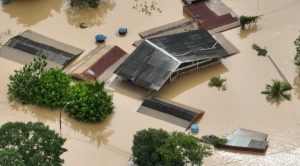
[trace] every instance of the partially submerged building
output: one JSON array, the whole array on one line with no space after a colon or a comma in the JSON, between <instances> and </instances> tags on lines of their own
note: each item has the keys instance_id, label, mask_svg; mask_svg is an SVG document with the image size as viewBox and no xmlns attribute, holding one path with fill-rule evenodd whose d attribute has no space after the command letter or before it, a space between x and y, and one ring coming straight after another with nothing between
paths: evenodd
<instances>
[{"instance_id":1,"label":"partially submerged building","mask_svg":"<svg viewBox=\"0 0 300 166\"><path fill-rule=\"evenodd\" d=\"M168 122L185 128L186 129L190 128L189 127L203 116L205 112L176 102L165 100L161 98L157 97L152 97L150 98L145 98L145 99L139 108L137 112L153 117L158 119L163 120Z\"/></svg>"},{"instance_id":2,"label":"partially submerged building","mask_svg":"<svg viewBox=\"0 0 300 166\"><path fill-rule=\"evenodd\" d=\"M45 68L54 68L56 67L62 69L83 52L84 50L63 43L52 39L32 31L28 30L14 37L9 40L1 47L0 52L0 57L17 62L23 64L27 64L33 61L34 58L45 56L48 64Z\"/></svg>"},{"instance_id":3,"label":"partially submerged building","mask_svg":"<svg viewBox=\"0 0 300 166\"><path fill-rule=\"evenodd\" d=\"M211 33L221 32L222 31L230 29L235 27L240 26L240 24L238 16L229 8L223 3L221 1L217 0L212 0L210 1L202 2L190 4L188 4L183 7L183 11L185 12L193 18L197 20L200 25L205 29Z\"/></svg>"},{"instance_id":4,"label":"partially submerged building","mask_svg":"<svg viewBox=\"0 0 300 166\"><path fill-rule=\"evenodd\" d=\"M268 142L266 139L268 135L268 134L263 133L251 130L240 128L231 134L227 136L227 143L222 147L226 148L240 150L244 150L261 152L267 151L266 150L268 146Z\"/></svg>"},{"instance_id":5,"label":"partially submerged building","mask_svg":"<svg viewBox=\"0 0 300 166\"><path fill-rule=\"evenodd\" d=\"M99 78L103 81L107 81L113 74L113 70L115 70L120 64L122 62L125 60L127 53L119 47L114 45L99 45L98 47L93 50L88 54L71 67L68 72L73 77L77 79L91 81L95 79L95 78Z\"/></svg>"},{"instance_id":6,"label":"partially submerged building","mask_svg":"<svg viewBox=\"0 0 300 166\"><path fill-rule=\"evenodd\" d=\"M130 83L138 85L148 89L157 91L168 81L173 81L177 76L205 67L221 62L222 57L230 55L233 51L228 51L221 46L206 30L202 29L199 30L186 32L165 36L148 39L145 39L114 72L116 74ZM232 45L224 40L224 45Z\"/></svg>"}]
</instances>

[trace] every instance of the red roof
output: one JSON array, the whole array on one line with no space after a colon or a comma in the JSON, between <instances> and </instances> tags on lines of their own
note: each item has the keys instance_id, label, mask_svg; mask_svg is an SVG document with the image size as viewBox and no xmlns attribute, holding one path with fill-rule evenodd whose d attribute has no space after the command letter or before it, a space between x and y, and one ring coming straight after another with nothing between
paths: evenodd
<instances>
[{"instance_id":1,"label":"red roof","mask_svg":"<svg viewBox=\"0 0 300 166\"><path fill-rule=\"evenodd\" d=\"M198 20L198 22L202 25L204 29L209 30L224 26L234 22L238 21L238 17L234 17L229 13L219 16L209 9L203 1L202 3L198 3L189 5L185 5L183 8L183 10L189 14L192 17Z\"/></svg>"}]
</instances>

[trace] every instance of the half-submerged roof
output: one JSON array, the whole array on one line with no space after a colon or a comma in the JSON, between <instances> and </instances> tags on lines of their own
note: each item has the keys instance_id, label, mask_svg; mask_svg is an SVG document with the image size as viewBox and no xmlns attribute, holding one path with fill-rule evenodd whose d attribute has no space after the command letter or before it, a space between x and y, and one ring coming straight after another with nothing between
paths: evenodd
<instances>
[{"instance_id":1,"label":"half-submerged roof","mask_svg":"<svg viewBox=\"0 0 300 166\"><path fill-rule=\"evenodd\" d=\"M92 50L89 54L72 66L71 69L72 70L70 74L71 76L82 80L87 80L89 81L94 80L95 76L97 78L101 76L111 67L126 55L128 54L118 46L110 45L101 45L96 48L96 49ZM111 71L108 77L106 78L104 78L100 79L105 81L107 80L109 76L113 76L113 72Z\"/></svg>"},{"instance_id":2,"label":"half-submerged roof","mask_svg":"<svg viewBox=\"0 0 300 166\"><path fill-rule=\"evenodd\" d=\"M84 50L62 43L32 31L28 30L16 36L15 36L5 43L2 47L0 51L0 56L7 59L23 64L27 64L28 63L33 62L34 57L39 57L46 56L46 60L48 63L47 68L55 67L62 68L68 64L79 55L84 51Z\"/></svg>"},{"instance_id":3,"label":"half-submerged roof","mask_svg":"<svg viewBox=\"0 0 300 166\"><path fill-rule=\"evenodd\" d=\"M161 98L157 97L153 97L149 98L146 98L141 105L138 110L138 112L157 118L177 125L186 128L186 129L190 127L190 125L202 117L205 112L204 111L189 107L185 105L176 102L165 100Z\"/></svg>"},{"instance_id":4,"label":"half-submerged roof","mask_svg":"<svg viewBox=\"0 0 300 166\"><path fill-rule=\"evenodd\" d=\"M230 29L236 27L240 25L239 20L236 14L229 8L223 3L220 1L209 1L205 2L199 2L199 3L184 5L183 10L200 23L204 29L208 30L206 31L212 30L213 32L214 33Z\"/></svg>"},{"instance_id":5,"label":"half-submerged roof","mask_svg":"<svg viewBox=\"0 0 300 166\"><path fill-rule=\"evenodd\" d=\"M241 150L246 150L263 152L267 149L268 145L268 141L266 141L266 139L268 135L267 134L251 130L240 128L231 134L227 136L227 142L224 146L224 148L227 148Z\"/></svg>"},{"instance_id":6,"label":"half-submerged roof","mask_svg":"<svg viewBox=\"0 0 300 166\"><path fill-rule=\"evenodd\" d=\"M159 90L163 85L182 63L186 63L204 60L206 59L219 58L229 55L227 51L204 29L199 30L186 32L165 36L148 39L144 40L117 69L114 73L128 80L129 81L149 89Z\"/></svg>"}]
</instances>

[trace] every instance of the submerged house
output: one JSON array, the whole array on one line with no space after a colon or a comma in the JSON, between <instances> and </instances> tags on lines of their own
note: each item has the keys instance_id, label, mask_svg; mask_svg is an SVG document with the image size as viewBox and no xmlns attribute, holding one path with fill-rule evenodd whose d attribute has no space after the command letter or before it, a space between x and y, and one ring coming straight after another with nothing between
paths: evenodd
<instances>
[{"instance_id":1,"label":"submerged house","mask_svg":"<svg viewBox=\"0 0 300 166\"><path fill-rule=\"evenodd\" d=\"M214 64L219 63L222 57L229 55L229 54L204 28L199 30L186 32L165 36L148 39L145 39L129 56L114 72L116 74L130 83L138 85L148 89L157 91L168 81L172 81L179 75Z\"/></svg>"},{"instance_id":2,"label":"submerged house","mask_svg":"<svg viewBox=\"0 0 300 166\"><path fill-rule=\"evenodd\" d=\"M84 50L66 44L47 37L43 35L37 33L30 30L28 30L18 35L13 37L9 40L1 47L0 52L0 57L23 64L27 64L33 61L34 58L45 56L47 64L46 68L54 68L56 67L62 69L72 61L78 57Z\"/></svg>"},{"instance_id":3,"label":"submerged house","mask_svg":"<svg viewBox=\"0 0 300 166\"><path fill-rule=\"evenodd\" d=\"M127 54L124 50L119 47L115 45L100 45L97 47L84 57L72 66L68 71L72 77L80 80L93 81L95 78L99 79L98 78L103 81L107 81L113 75L113 71L125 60Z\"/></svg>"}]
</instances>

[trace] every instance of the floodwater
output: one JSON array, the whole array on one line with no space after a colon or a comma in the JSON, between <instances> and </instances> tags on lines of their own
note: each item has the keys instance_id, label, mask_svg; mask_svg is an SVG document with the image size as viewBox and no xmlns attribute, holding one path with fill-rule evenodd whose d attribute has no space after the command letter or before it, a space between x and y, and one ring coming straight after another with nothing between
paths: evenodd
<instances>
[{"instance_id":1,"label":"floodwater","mask_svg":"<svg viewBox=\"0 0 300 166\"><path fill-rule=\"evenodd\" d=\"M224 59L222 64L214 66L186 75L178 77L174 82L166 84L160 91L154 94L205 111L203 118L199 121L200 129L198 136L213 134L219 136L225 136L240 127L263 132L268 134L269 148L265 154L222 150L214 150L214 155L203 160L205 165L300 165L300 80L293 64L295 49L293 42L299 35L300 25L299 17L300 13L300 0L259 0L255 1L225 0L223 2L238 15L263 15L257 24L248 30L242 30L238 27L224 32L222 34L239 49L240 53ZM134 49L132 43L140 39L137 33L184 18L181 2L172 0L156 0L156 6L159 10L151 11L151 14L143 12L142 6L144 3L151 4L152 0L114 0L104 2L98 9L90 10L71 8L66 0L15 0L8 5L2 5L0 13L0 42L3 44L11 37L29 29L62 42L63 42L86 50L78 59L80 59L96 46L94 36L101 33L107 36L106 44L116 44L130 54ZM116 109L107 119L99 124L87 124L76 121L63 114L61 131L59 127L59 110L50 111L46 109L34 106L24 106L7 100L7 90L8 78L16 69L20 69L22 65L0 58L1 71L0 76L0 124L12 121L42 121L67 139L64 146L69 150L62 155L67 166L82 165L94 166L99 165L121 165L128 166L133 164L128 160L130 156L133 136L136 131L150 127L155 128L162 128L168 131L184 131L184 129L175 125L135 112L142 101L116 88L113 93ZM270 56L284 75L294 88L291 92L293 101L283 101L279 103L269 103L260 92L264 90L265 84L270 84L272 79L282 79L274 66L267 57L257 56L255 51L250 48L253 43L266 47ZM207 87L210 76L219 76L226 78L227 90L224 91ZM118 27L127 27L129 32L124 38L116 35ZM137 96L142 96L142 90L129 90ZM85 29L80 29L79 24L83 22L90 26Z\"/></svg>"}]
</instances>

